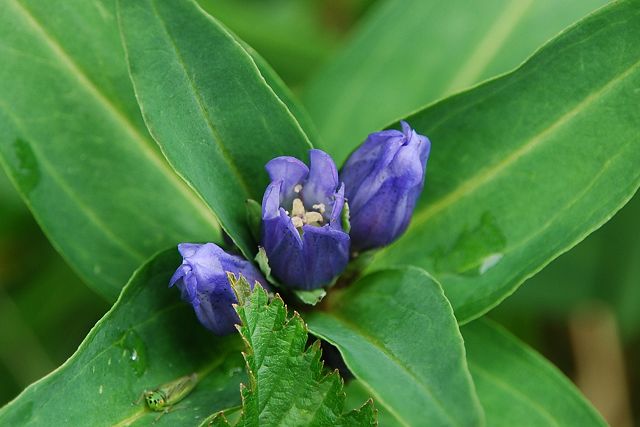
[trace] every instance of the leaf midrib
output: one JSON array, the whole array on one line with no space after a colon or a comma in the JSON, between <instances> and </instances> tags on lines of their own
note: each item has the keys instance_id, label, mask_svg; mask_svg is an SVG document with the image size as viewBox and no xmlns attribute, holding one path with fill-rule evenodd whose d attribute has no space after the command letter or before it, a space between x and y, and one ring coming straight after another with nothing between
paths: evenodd
<instances>
[{"instance_id":1,"label":"leaf midrib","mask_svg":"<svg viewBox=\"0 0 640 427\"><path fill-rule=\"evenodd\" d=\"M29 144L35 155L39 165L43 166L51 178L57 183L59 188L72 200L78 205L79 209L97 229L108 238L108 240L117 245L127 253L135 258L138 262L142 262L145 257L141 252L131 246L114 233L111 227L106 224L89 205L85 204L63 177L57 171L51 164L47 158L41 153L36 145ZM0 107L15 124L27 139L28 132L21 119L13 114L3 101L0 101ZM34 215L39 216L36 211L32 209ZM27 205L31 205L30 201L27 201ZM0 163L5 163L1 159Z\"/></svg>"},{"instance_id":2,"label":"leaf midrib","mask_svg":"<svg viewBox=\"0 0 640 427\"><path fill-rule=\"evenodd\" d=\"M475 48L459 71L450 80L445 90L442 91L441 96L445 96L458 89L473 84L486 68L497 55L511 33L517 28L517 24L521 22L529 8L534 4L534 0L514 1L505 7L502 14L496 18L492 25L485 32L485 36L479 39ZM491 54L486 55L487 51Z\"/></svg>"},{"instance_id":3,"label":"leaf midrib","mask_svg":"<svg viewBox=\"0 0 640 427\"><path fill-rule=\"evenodd\" d=\"M250 196L252 194L245 176L241 173L238 165L235 159L229 153L217 128L204 104L204 102L193 80L186 63L177 46L174 38L157 8L157 0L151 0L150 3L153 8L153 13L157 18L173 50L178 63L189 86L192 95L204 121L211 134L212 139L220 151L221 155L224 159L226 164L235 177L237 181L241 186L246 195Z\"/></svg>"},{"instance_id":4,"label":"leaf midrib","mask_svg":"<svg viewBox=\"0 0 640 427\"><path fill-rule=\"evenodd\" d=\"M358 325L338 314L335 311L330 313L323 313L326 315L333 318L356 332L391 361L402 370L411 378L413 378L415 383L430 396L432 400L448 420L452 421L452 425L460 425L458 421L452 417L439 399L435 395L428 384L424 383L418 376L413 373L409 367L408 367L375 338L365 331Z\"/></svg>"},{"instance_id":5,"label":"leaf midrib","mask_svg":"<svg viewBox=\"0 0 640 427\"><path fill-rule=\"evenodd\" d=\"M33 13L25 6L17 0L13 0L14 9L21 14L34 31L67 68L71 75L75 76L78 81L85 89L116 121L122 125L125 132L137 143L141 151L182 195L192 204L206 222L212 225L213 229L218 229L218 223L212 212L201 203L199 199L172 170L165 161L151 146L152 142L143 136L124 113L96 86L82 69L78 66L55 38L47 31L42 23L38 21Z\"/></svg>"},{"instance_id":6,"label":"leaf midrib","mask_svg":"<svg viewBox=\"0 0 640 427\"><path fill-rule=\"evenodd\" d=\"M483 376L494 384L506 391L510 394L516 396L521 401L525 403L529 406L535 409L554 426L560 427L560 425L553 416L547 410L532 399L501 379L482 368L477 364L469 360L468 361L469 367L478 375Z\"/></svg>"},{"instance_id":7,"label":"leaf midrib","mask_svg":"<svg viewBox=\"0 0 640 427\"><path fill-rule=\"evenodd\" d=\"M466 180L451 192L430 204L428 208L416 213L413 219L411 227L414 228L426 222L436 214L452 205L492 181L522 158L532 152L538 147L543 145L554 132L570 122L593 103L632 74L640 65L640 59L600 88L586 97L572 109L565 113L550 125L532 137L524 144L510 155Z\"/></svg>"}]
</instances>

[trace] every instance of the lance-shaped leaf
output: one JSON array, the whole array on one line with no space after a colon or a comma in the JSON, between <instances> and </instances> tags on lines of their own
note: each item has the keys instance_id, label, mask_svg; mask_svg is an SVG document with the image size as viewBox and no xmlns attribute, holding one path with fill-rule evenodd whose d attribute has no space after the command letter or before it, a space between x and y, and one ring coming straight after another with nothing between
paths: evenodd
<instances>
[{"instance_id":1,"label":"lance-shaped leaf","mask_svg":"<svg viewBox=\"0 0 640 427\"><path fill-rule=\"evenodd\" d=\"M255 245L245 222L245 201L249 199L260 200L268 181L264 166L270 159L279 155L289 155L305 159L310 145L306 136L289 110L268 85L250 56L227 31L193 1L142 0L138 1L119 1L119 18L123 42L127 51L130 73L147 126L169 160L182 177L193 186L217 215L222 225L248 258L254 257Z\"/></svg>"},{"instance_id":2,"label":"lance-shaped leaf","mask_svg":"<svg viewBox=\"0 0 640 427\"><path fill-rule=\"evenodd\" d=\"M428 269L441 282L459 321L465 322L484 313L511 293L525 280L604 223L630 199L640 184L640 107L640 42L640 1L619 1L600 10L552 41L516 71L434 105L408 118L408 122L433 142L425 189L406 234L392 246L379 252L373 264L377 267L392 264L412 264Z\"/></svg>"},{"instance_id":3,"label":"lance-shaped leaf","mask_svg":"<svg viewBox=\"0 0 640 427\"><path fill-rule=\"evenodd\" d=\"M115 300L123 284L143 261L157 251L182 241L221 240L220 231L212 212L170 167L147 132L137 106L128 74L115 17L115 6L112 0L71 0L60 3L26 0L6 0L0 9L0 163L21 193L39 223L53 244L89 285L110 300Z\"/></svg>"},{"instance_id":4,"label":"lance-shaped leaf","mask_svg":"<svg viewBox=\"0 0 640 427\"><path fill-rule=\"evenodd\" d=\"M602 418L563 374L537 353L495 324L486 320L479 320L461 328L467 351L467 359L486 417L486 426L569 426L582 427L607 425Z\"/></svg>"},{"instance_id":5,"label":"lance-shaped leaf","mask_svg":"<svg viewBox=\"0 0 640 427\"><path fill-rule=\"evenodd\" d=\"M345 290L332 291L323 303L326 311L314 312L305 316L312 333L325 339L337 347L349 369L373 397L377 407L395 419L398 424L405 426L416 426L420 425L441 426L461 425L470 426L482 424L482 413L466 363L464 346L453 312L438 283L422 270L414 268L384 270L365 276Z\"/></svg>"},{"instance_id":6,"label":"lance-shaped leaf","mask_svg":"<svg viewBox=\"0 0 640 427\"><path fill-rule=\"evenodd\" d=\"M323 148L332 154L338 164L371 132L379 130L393 120L403 117L433 101L514 68L546 41L569 25L603 4L607 0L567 0L560 2L552 0L494 0L478 2L451 0L444 2L417 0L388 0L379 3L357 29L351 40L339 53L307 86L303 97L324 138Z\"/></svg>"},{"instance_id":7,"label":"lance-shaped leaf","mask_svg":"<svg viewBox=\"0 0 640 427\"><path fill-rule=\"evenodd\" d=\"M131 426L152 424L159 414L148 409L143 400L134 403L144 390L150 390L183 376L196 372L199 380L194 390L176 405L173 411L159 418L157 425L191 426L214 411L236 406L240 400L238 387L243 377L240 353L241 343L237 336L220 339L213 336L199 324L190 306L180 301L179 291L167 287L171 274L180 261L174 249L158 256L136 272L113 307L95 326L73 356L52 373L30 386L14 400L0 410L0 425L50 426L55 425Z\"/></svg>"},{"instance_id":8,"label":"lance-shaped leaf","mask_svg":"<svg viewBox=\"0 0 640 427\"><path fill-rule=\"evenodd\" d=\"M242 323L239 329L246 346L245 357L249 379L248 384L241 387L243 404L241 415L234 425L250 427L284 425L309 426L359 426L376 425L375 413L371 399L359 408L343 414L345 399L342 381L337 372L325 374L318 340L306 349L308 334L304 321L296 312L290 317L281 298L277 294L270 303L267 294L261 286L256 284L253 293L243 276L238 280L231 275L230 280L238 298L237 311ZM211 425L222 426L230 425L223 412L212 417Z\"/></svg>"}]
</instances>

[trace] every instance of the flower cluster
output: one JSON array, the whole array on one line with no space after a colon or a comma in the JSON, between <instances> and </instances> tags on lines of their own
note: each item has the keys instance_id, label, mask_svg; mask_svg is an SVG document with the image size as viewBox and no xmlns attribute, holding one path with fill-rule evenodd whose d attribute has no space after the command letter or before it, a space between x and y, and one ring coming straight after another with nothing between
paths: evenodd
<instances>
[{"instance_id":1,"label":"flower cluster","mask_svg":"<svg viewBox=\"0 0 640 427\"><path fill-rule=\"evenodd\" d=\"M416 203L424 185L426 166L430 150L430 141L424 136L418 134L405 122L401 122L402 130L387 130L371 134L361 146L352 153L339 174L333 159L326 153L318 149L309 150L310 166L293 157L278 157L267 163L266 168L271 180L264 194L262 205L262 246L267 256L271 272L280 286L293 289L310 290L328 286L345 270L350 258L360 252L386 246L398 238L407 228ZM227 280L227 272L243 275L253 285L257 282L267 288L267 281L253 264L237 256L231 255L212 243L202 245L184 243L177 246L184 261L171 279L170 286L177 285L181 291L183 299L192 304L201 323L218 335L230 334L239 320L232 306L237 300Z\"/></svg>"}]
</instances>

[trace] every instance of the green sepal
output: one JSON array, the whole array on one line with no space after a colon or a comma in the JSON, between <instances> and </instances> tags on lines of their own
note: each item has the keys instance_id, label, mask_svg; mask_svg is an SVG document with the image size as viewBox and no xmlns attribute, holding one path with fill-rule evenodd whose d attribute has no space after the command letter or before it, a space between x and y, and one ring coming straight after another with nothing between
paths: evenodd
<instances>
[{"instance_id":1,"label":"green sepal","mask_svg":"<svg viewBox=\"0 0 640 427\"><path fill-rule=\"evenodd\" d=\"M232 289L236 296L239 306L244 306L252 292L251 287L249 283L244 276L241 275L237 276L233 273L227 271L227 276Z\"/></svg>"},{"instance_id":2,"label":"green sepal","mask_svg":"<svg viewBox=\"0 0 640 427\"><path fill-rule=\"evenodd\" d=\"M294 295L303 303L309 305L314 306L322 300L326 295L326 290L322 288L307 291L303 290L297 290L293 291Z\"/></svg>"},{"instance_id":3,"label":"green sepal","mask_svg":"<svg viewBox=\"0 0 640 427\"><path fill-rule=\"evenodd\" d=\"M282 285L272 276L268 258L266 252L262 246L259 246L258 251L254 259L258 265L266 280L271 284L277 287L283 289L287 289Z\"/></svg>"},{"instance_id":4,"label":"green sepal","mask_svg":"<svg viewBox=\"0 0 640 427\"><path fill-rule=\"evenodd\" d=\"M348 202L345 200L341 215L341 219L342 227L344 232L349 233L351 228L350 221L350 211Z\"/></svg>"}]
</instances>

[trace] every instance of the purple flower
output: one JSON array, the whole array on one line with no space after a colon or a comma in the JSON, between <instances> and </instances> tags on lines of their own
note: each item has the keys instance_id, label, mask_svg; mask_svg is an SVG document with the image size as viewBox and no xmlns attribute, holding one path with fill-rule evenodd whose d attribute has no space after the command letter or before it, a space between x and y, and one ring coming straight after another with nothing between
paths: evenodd
<instances>
[{"instance_id":1,"label":"purple flower","mask_svg":"<svg viewBox=\"0 0 640 427\"><path fill-rule=\"evenodd\" d=\"M228 254L214 243L199 244L183 243L178 245L178 249L183 258L183 262L174 274L170 281L170 286L177 285L184 300L191 303L200 322L207 328L218 335L226 335L235 331L234 325L241 322L232 305L238 302L228 281L227 272L243 275L250 284L252 288L257 280L264 288L266 281L257 269L249 262L239 257Z\"/></svg>"},{"instance_id":2,"label":"purple flower","mask_svg":"<svg viewBox=\"0 0 640 427\"><path fill-rule=\"evenodd\" d=\"M342 230L341 214L344 204L344 185L339 182L336 166L329 155L320 150L312 149L310 153L310 168L296 158L288 157L278 157L270 161L266 167L272 181L265 192L262 204L263 235L262 244L267 255L272 273L283 285L293 288L309 290L327 285L344 270L348 262L350 241L349 235Z\"/></svg>"},{"instance_id":3,"label":"purple flower","mask_svg":"<svg viewBox=\"0 0 640 427\"><path fill-rule=\"evenodd\" d=\"M341 171L341 177L345 185L346 196L349 204L351 229L350 233L353 249L360 251L388 245L406 230L418 198L423 188L427 161L430 149L430 142L427 137L418 134L405 122L401 122L403 131L387 130L370 134L365 142L351 154Z\"/></svg>"}]
</instances>

